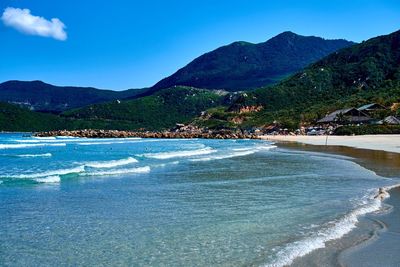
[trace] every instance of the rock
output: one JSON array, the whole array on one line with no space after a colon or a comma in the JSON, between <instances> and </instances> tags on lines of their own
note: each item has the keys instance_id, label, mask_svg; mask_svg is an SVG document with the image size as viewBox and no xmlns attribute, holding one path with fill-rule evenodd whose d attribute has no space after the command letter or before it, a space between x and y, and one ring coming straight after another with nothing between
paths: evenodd
<instances>
[{"instance_id":1,"label":"rock","mask_svg":"<svg viewBox=\"0 0 400 267\"><path fill-rule=\"evenodd\" d=\"M383 200L390 196L388 192L387 192L385 188L379 188L378 194L374 197L374 199L378 199L382 201Z\"/></svg>"}]
</instances>

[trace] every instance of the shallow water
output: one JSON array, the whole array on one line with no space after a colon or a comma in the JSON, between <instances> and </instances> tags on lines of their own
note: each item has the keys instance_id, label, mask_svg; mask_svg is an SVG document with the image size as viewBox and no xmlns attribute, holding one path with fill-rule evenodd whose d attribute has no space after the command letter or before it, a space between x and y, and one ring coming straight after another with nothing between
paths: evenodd
<instances>
[{"instance_id":1,"label":"shallow water","mask_svg":"<svg viewBox=\"0 0 400 267\"><path fill-rule=\"evenodd\" d=\"M344 157L279 149L267 142L250 140L136 139L28 138L17 134L2 134L0 138L0 265L24 266L58 265L211 266L278 266L290 264L292 260L324 245L326 241L340 237L354 228L360 215L380 209L381 203L371 199L377 187L394 184L394 180L381 177L363 168Z\"/></svg>"}]
</instances>

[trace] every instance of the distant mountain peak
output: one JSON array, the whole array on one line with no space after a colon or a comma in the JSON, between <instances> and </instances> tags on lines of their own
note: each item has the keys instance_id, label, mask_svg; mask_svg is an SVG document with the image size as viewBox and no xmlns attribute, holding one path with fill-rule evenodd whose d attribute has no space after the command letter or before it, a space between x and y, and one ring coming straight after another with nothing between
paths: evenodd
<instances>
[{"instance_id":1,"label":"distant mountain peak","mask_svg":"<svg viewBox=\"0 0 400 267\"><path fill-rule=\"evenodd\" d=\"M291 31L285 31L279 34L272 38L287 38L298 37L302 35L299 35ZM306 36L301 36L304 37Z\"/></svg>"},{"instance_id":2,"label":"distant mountain peak","mask_svg":"<svg viewBox=\"0 0 400 267\"><path fill-rule=\"evenodd\" d=\"M194 86L192 87L211 89L223 89L231 91L247 90L275 83L285 77L295 72L299 71L308 65L342 48L355 44L345 40L326 40L319 37L299 35L290 31L285 31L263 43L255 44L242 41L223 46L205 54L195 59L186 66L182 68L172 75L155 84L149 92L154 92L159 90L177 85Z\"/></svg>"}]
</instances>

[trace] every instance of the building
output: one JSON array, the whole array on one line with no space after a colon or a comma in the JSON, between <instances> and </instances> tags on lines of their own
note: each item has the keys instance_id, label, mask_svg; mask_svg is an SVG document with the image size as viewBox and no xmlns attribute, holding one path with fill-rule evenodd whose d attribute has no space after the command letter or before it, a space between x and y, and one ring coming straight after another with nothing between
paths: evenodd
<instances>
[{"instance_id":1,"label":"building","mask_svg":"<svg viewBox=\"0 0 400 267\"><path fill-rule=\"evenodd\" d=\"M348 109L343 109L337 110L329 114L323 118L317 121L317 123L322 124L329 124L333 123L338 124L352 124L367 123L369 122L373 119L366 114L366 113L355 108L346 108Z\"/></svg>"},{"instance_id":2,"label":"building","mask_svg":"<svg viewBox=\"0 0 400 267\"><path fill-rule=\"evenodd\" d=\"M368 113L378 111L379 111L387 109L383 106L379 104L375 103L370 103L372 104L367 104L362 106L358 108L358 110L364 112L364 113Z\"/></svg>"},{"instance_id":3,"label":"building","mask_svg":"<svg viewBox=\"0 0 400 267\"><path fill-rule=\"evenodd\" d=\"M383 119L384 120L379 121L379 124L383 124L396 125L400 125L400 119L394 116L389 116Z\"/></svg>"}]
</instances>

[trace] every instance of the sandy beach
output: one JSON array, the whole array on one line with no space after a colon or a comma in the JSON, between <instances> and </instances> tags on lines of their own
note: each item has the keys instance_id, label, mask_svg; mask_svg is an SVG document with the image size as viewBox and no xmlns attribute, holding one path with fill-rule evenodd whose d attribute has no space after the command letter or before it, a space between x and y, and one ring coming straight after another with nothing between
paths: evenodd
<instances>
[{"instance_id":1,"label":"sandy beach","mask_svg":"<svg viewBox=\"0 0 400 267\"><path fill-rule=\"evenodd\" d=\"M323 261L323 258L330 258L339 266L400 266L400 257L394 255L399 255L400 239L400 228L399 224L400 204L400 187L387 188L390 193L390 197L384 200L384 205L389 207L390 212L382 214L368 214L361 222L361 224L370 222L381 224L381 228L374 231L372 235L368 238L354 246L347 247L344 245L350 237L345 237L341 240L328 243L325 250L317 250L295 261L294 265L299 266L309 266L313 264L323 265L328 263ZM275 136L263 136L262 139L277 142L279 146L292 149L337 154L350 157L357 163L383 176L400 178L400 135L374 135L352 136L312 136L289 136L277 135ZM352 234L357 235L357 231Z\"/></svg>"},{"instance_id":2,"label":"sandy beach","mask_svg":"<svg viewBox=\"0 0 400 267\"><path fill-rule=\"evenodd\" d=\"M266 135L261 137L261 139L273 141L284 142L295 142L312 145L344 146L349 147L365 149L386 151L389 152L400 153L400 135L373 135L351 136L305 136L275 135Z\"/></svg>"}]
</instances>

